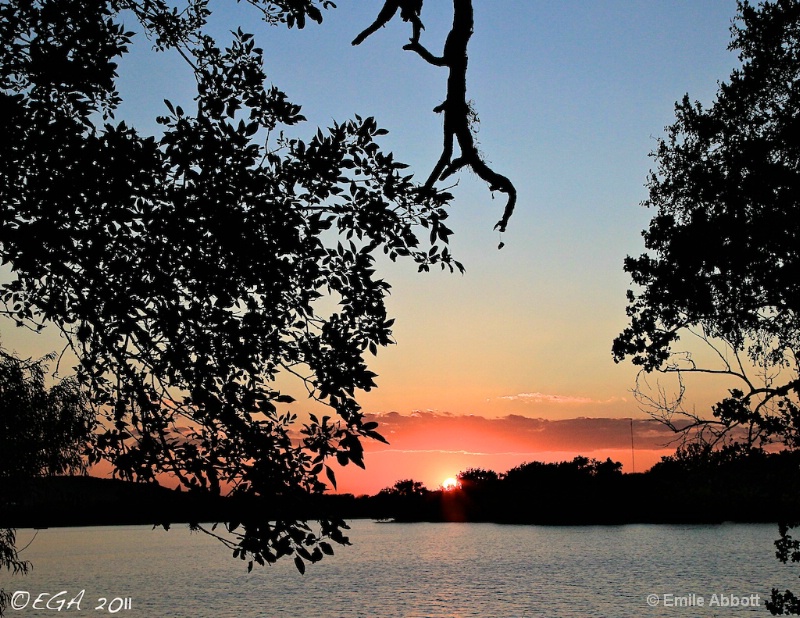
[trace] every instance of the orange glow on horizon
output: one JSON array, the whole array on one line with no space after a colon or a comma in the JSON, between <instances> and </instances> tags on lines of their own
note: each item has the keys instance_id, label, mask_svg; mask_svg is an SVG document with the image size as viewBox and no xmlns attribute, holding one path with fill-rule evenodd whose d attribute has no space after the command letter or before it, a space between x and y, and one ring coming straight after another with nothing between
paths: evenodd
<instances>
[{"instance_id":1,"label":"orange glow on horizon","mask_svg":"<svg viewBox=\"0 0 800 618\"><path fill-rule=\"evenodd\" d=\"M629 418L579 418L552 420L515 416L496 418L428 413L365 415L366 420L379 422L378 431L390 441L388 445L372 440L364 440L366 470L350 465L342 467L332 462L337 480L337 489L329 488L333 493L348 493L356 495L373 495L401 480L410 479L422 483L429 489L451 489L457 485L457 474L475 468L493 471L502 474L515 467L534 461L549 463L572 460L578 455L602 461L608 458L623 463L623 473L646 471L663 457L674 453L674 447L666 446L674 436L663 425L644 419L633 420L635 453L631 451L631 423ZM90 475L111 477L111 465L103 463L92 467ZM159 475L159 483L169 487L178 486L177 479ZM635 470L632 466L635 454Z\"/></svg>"}]
</instances>

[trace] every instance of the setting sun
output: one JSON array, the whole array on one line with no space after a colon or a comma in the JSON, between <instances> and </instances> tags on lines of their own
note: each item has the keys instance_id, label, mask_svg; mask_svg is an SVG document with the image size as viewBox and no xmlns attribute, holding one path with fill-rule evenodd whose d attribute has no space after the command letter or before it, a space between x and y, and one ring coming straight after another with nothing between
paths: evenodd
<instances>
[{"instance_id":1,"label":"setting sun","mask_svg":"<svg viewBox=\"0 0 800 618\"><path fill-rule=\"evenodd\" d=\"M458 482L456 478L450 477L442 481L442 488L446 491L450 491L454 489L458 486Z\"/></svg>"}]
</instances>

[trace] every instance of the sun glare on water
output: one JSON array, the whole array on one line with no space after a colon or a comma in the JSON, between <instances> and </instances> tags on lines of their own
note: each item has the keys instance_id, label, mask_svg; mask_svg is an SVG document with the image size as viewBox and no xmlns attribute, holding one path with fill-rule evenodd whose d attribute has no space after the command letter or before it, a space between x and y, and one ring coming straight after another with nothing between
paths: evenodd
<instances>
[{"instance_id":1,"label":"sun glare on water","mask_svg":"<svg viewBox=\"0 0 800 618\"><path fill-rule=\"evenodd\" d=\"M456 478L450 477L442 481L442 488L446 491L450 491L454 489L458 486L458 482Z\"/></svg>"}]
</instances>

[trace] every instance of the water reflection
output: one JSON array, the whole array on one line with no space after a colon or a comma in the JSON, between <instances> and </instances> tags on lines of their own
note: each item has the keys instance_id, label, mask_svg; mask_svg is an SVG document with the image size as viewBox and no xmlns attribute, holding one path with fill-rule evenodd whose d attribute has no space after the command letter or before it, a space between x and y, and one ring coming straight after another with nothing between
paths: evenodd
<instances>
[{"instance_id":1,"label":"water reflection","mask_svg":"<svg viewBox=\"0 0 800 618\"><path fill-rule=\"evenodd\" d=\"M185 616L195 618L237 616L391 617L546 616L719 616L720 607L664 607L665 595L705 597L707 604L713 594L760 595L760 607L738 607L737 615L766 612L762 605L772 586L786 588L796 583L795 569L775 561L773 544L778 529L772 525L560 527L504 526L489 524L382 524L357 520L350 535L354 546L340 549L301 577L289 561L247 573L245 563L233 559L215 540L180 527L167 531L142 527L53 529L41 531L24 556L35 564L27 578L4 578L3 585L8 591L25 590L36 594L86 590L83 611L100 598L132 598L133 608L119 611L119 616ZM33 611L29 607L14 614L21 616L52 615L52 611ZM648 594L658 596L655 607L647 605ZM19 531L22 545L30 531Z\"/></svg>"}]
</instances>

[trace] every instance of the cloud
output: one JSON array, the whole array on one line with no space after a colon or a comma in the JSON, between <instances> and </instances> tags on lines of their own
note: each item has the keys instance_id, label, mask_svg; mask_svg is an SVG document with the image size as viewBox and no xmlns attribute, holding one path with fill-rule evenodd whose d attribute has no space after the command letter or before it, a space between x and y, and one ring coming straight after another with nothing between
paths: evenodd
<instances>
[{"instance_id":1,"label":"cloud","mask_svg":"<svg viewBox=\"0 0 800 618\"><path fill-rule=\"evenodd\" d=\"M494 452L480 452L461 450L427 449L393 449L389 448L381 451L383 453L410 454L438 454L455 455L478 456L500 455L507 456L525 456L533 454L532 452L518 451Z\"/></svg>"},{"instance_id":2,"label":"cloud","mask_svg":"<svg viewBox=\"0 0 800 618\"><path fill-rule=\"evenodd\" d=\"M365 414L364 420L379 422L378 431L390 441L389 446L374 440L363 440L366 453L366 471L354 466L336 469L339 490L355 493L374 493L400 479L412 478L425 483L429 487L436 487L446 478L470 468L482 468L503 472L530 461L554 462L571 460L578 455L603 460L607 457L623 463L625 471L643 471L674 451L674 445L667 446L675 436L666 426L649 419L609 418L589 418L581 417L559 420L537 418L516 414L495 418L472 415L459 415L429 410L417 410L406 415L395 412ZM635 467L631 448L631 423L635 449Z\"/></svg>"},{"instance_id":3,"label":"cloud","mask_svg":"<svg viewBox=\"0 0 800 618\"><path fill-rule=\"evenodd\" d=\"M369 451L462 452L489 454L527 454L550 451L573 451L589 455L594 451L609 449L630 449L632 432L635 449L664 450L676 437L665 425L649 419L609 418L577 418L554 420L516 415L493 418L471 415L456 415L417 411L407 415L394 412L364 415L366 420L373 420L379 423L378 431L388 439L391 444L385 445L369 441L365 445Z\"/></svg>"},{"instance_id":4,"label":"cloud","mask_svg":"<svg viewBox=\"0 0 800 618\"><path fill-rule=\"evenodd\" d=\"M538 392L526 392L513 395L502 396L498 399L510 401L518 401L531 404L542 403L583 405L588 404L607 404L621 402L626 402L625 398L614 397L604 400L599 400L586 397L552 394L546 394Z\"/></svg>"}]
</instances>

